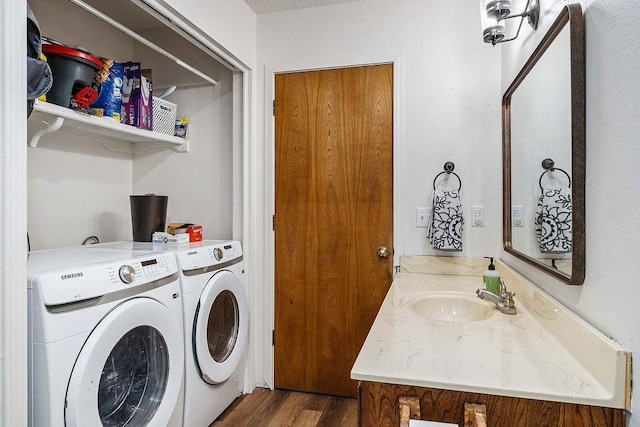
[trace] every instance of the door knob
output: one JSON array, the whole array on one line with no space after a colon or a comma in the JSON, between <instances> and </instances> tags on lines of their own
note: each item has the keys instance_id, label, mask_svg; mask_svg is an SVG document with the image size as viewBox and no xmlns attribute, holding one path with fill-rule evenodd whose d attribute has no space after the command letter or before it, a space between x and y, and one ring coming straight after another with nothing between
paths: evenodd
<instances>
[{"instance_id":1,"label":"door knob","mask_svg":"<svg viewBox=\"0 0 640 427\"><path fill-rule=\"evenodd\" d=\"M388 248L384 246L380 246L377 250L377 255L381 258L386 258L389 256L389 252Z\"/></svg>"}]
</instances>

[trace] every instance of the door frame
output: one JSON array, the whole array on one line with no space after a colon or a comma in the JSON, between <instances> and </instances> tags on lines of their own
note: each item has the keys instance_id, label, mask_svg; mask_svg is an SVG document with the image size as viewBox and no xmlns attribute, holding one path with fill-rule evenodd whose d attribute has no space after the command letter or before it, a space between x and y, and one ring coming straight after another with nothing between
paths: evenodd
<instances>
[{"instance_id":1,"label":"door frame","mask_svg":"<svg viewBox=\"0 0 640 427\"><path fill-rule=\"evenodd\" d=\"M276 64L265 67L264 115L265 137L265 211L267 215L265 222L264 270L265 274L263 302L265 308L264 313L263 331L264 379L266 384L270 389L274 389L274 352L272 338L275 325L275 235L272 225L272 216L275 211L275 120L273 114L273 101L275 97L275 75L280 73L313 71L385 64L393 64L393 218L393 237L394 257L393 262L394 270L399 264L399 257L404 251L402 231L403 216L401 211L404 185L402 179L401 168L403 151L404 107L403 91L404 75L404 52L392 52L371 55L296 63Z\"/></svg>"},{"instance_id":2,"label":"door frame","mask_svg":"<svg viewBox=\"0 0 640 427\"><path fill-rule=\"evenodd\" d=\"M26 140L27 136L26 113L26 1L17 0L0 4L0 41L2 48L0 52L0 75L4 76L0 84L0 149L1 153L0 180L2 191L0 206L0 222L2 226L0 233L0 294L2 298L0 323L1 337L0 352L3 360L0 377L1 390L0 425L22 426L27 425L28 404L27 336L27 273L26 234L27 230L26 207L27 194L26 181Z\"/></svg>"}]
</instances>

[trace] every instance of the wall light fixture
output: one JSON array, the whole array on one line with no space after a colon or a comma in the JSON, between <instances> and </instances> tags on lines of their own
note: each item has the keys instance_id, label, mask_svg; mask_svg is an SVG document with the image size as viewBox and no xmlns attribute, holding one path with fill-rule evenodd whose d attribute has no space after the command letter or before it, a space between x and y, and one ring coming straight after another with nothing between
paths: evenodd
<instances>
[{"instance_id":1,"label":"wall light fixture","mask_svg":"<svg viewBox=\"0 0 640 427\"><path fill-rule=\"evenodd\" d=\"M539 0L527 0L524 12L519 14L511 15L511 0L480 0L483 34L484 42L494 45L516 39L518 36L524 20L526 17L530 26L535 30L538 24L540 11ZM505 28L503 20L521 17L516 34L512 38L505 39Z\"/></svg>"}]
</instances>

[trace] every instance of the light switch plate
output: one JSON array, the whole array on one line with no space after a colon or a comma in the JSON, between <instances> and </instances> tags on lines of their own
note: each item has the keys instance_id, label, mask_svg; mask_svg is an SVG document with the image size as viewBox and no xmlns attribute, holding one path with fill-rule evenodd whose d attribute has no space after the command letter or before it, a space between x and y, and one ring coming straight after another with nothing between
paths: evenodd
<instances>
[{"instance_id":1,"label":"light switch plate","mask_svg":"<svg viewBox=\"0 0 640 427\"><path fill-rule=\"evenodd\" d=\"M429 217L430 219L431 208L429 207L417 207L416 210L416 226L417 228L421 228L428 227Z\"/></svg>"}]
</instances>

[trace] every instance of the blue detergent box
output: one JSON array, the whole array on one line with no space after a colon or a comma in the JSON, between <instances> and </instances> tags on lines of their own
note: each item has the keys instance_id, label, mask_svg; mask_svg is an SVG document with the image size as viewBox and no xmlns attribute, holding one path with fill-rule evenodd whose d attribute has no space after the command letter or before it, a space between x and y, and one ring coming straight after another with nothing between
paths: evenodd
<instances>
[{"instance_id":1,"label":"blue detergent box","mask_svg":"<svg viewBox=\"0 0 640 427\"><path fill-rule=\"evenodd\" d=\"M124 70L124 76L122 90L122 122L139 128L152 130L153 123L152 100L152 82L142 74L141 64L137 62L127 62L123 64Z\"/></svg>"}]
</instances>

